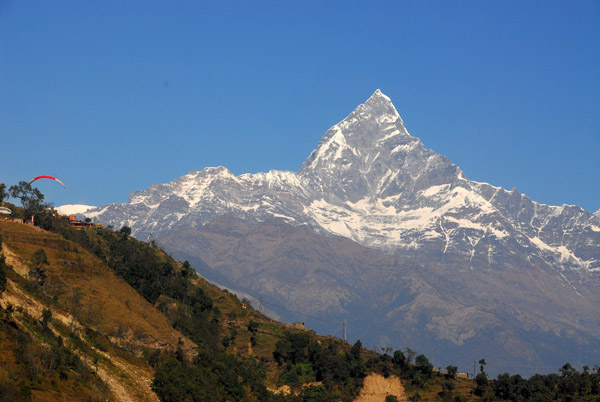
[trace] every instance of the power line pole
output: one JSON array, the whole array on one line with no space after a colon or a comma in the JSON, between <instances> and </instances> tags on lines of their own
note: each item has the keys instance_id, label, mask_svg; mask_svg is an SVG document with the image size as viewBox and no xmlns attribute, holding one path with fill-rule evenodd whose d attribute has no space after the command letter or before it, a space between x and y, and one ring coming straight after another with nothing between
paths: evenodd
<instances>
[{"instance_id":1,"label":"power line pole","mask_svg":"<svg viewBox=\"0 0 600 402\"><path fill-rule=\"evenodd\" d=\"M347 324L345 319L342 324L343 326L343 334L344 342L347 343Z\"/></svg>"},{"instance_id":2,"label":"power line pole","mask_svg":"<svg viewBox=\"0 0 600 402\"><path fill-rule=\"evenodd\" d=\"M263 296L260 296L259 301L259 313L263 313L262 309L263 305Z\"/></svg>"}]
</instances>

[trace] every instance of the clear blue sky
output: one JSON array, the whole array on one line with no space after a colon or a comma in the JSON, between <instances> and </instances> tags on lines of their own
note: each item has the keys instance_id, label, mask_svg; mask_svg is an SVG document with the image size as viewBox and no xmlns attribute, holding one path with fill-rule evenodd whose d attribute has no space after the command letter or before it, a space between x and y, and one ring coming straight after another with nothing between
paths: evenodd
<instances>
[{"instance_id":1,"label":"clear blue sky","mask_svg":"<svg viewBox=\"0 0 600 402\"><path fill-rule=\"evenodd\" d=\"M577 204L592 212L600 209L600 4L599 0L566 1L248 1L20 1L0 0L0 181L10 185L43 174L59 176L67 185L66 189L47 181L38 186L55 205L71 203L101 204L127 201L129 192L172 180L191 171L222 164L237 174L275 169L297 170L328 128L344 118L378 88L391 98L411 134L461 167L468 178L522 191L542 204Z\"/></svg>"}]
</instances>

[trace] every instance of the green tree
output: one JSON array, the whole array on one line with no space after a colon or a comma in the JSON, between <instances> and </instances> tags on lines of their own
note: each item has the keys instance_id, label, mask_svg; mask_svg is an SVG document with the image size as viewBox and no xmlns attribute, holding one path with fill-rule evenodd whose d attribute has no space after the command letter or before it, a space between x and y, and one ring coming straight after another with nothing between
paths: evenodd
<instances>
[{"instance_id":1,"label":"green tree","mask_svg":"<svg viewBox=\"0 0 600 402\"><path fill-rule=\"evenodd\" d=\"M300 363L295 365L288 367L288 371L282 375L281 382L290 385L294 387L298 387L303 384L315 381L316 376L314 372L310 363Z\"/></svg>"},{"instance_id":2,"label":"green tree","mask_svg":"<svg viewBox=\"0 0 600 402\"><path fill-rule=\"evenodd\" d=\"M425 355L421 354L422 355L417 356L415 360L415 368L427 379L432 377L433 373L433 366L430 362Z\"/></svg>"},{"instance_id":3,"label":"green tree","mask_svg":"<svg viewBox=\"0 0 600 402\"><path fill-rule=\"evenodd\" d=\"M400 350L396 350L393 355L393 360L392 360L394 365L399 368L404 366L406 362L406 357L404 353Z\"/></svg>"},{"instance_id":4,"label":"green tree","mask_svg":"<svg viewBox=\"0 0 600 402\"><path fill-rule=\"evenodd\" d=\"M165 402L193 401L214 400L222 400L222 398L217 398L215 394L218 390L215 386L214 375L208 372L201 372L189 366L185 363L173 357L170 357L159 363L156 369L152 387L161 400ZM215 393L211 393L211 388Z\"/></svg>"},{"instance_id":5,"label":"green tree","mask_svg":"<svg viewBox=\"0 0 600 402\"><path fill-rule=\"evenodd\" d=\"M454 379L456 376L458 368L455 366L450 365L446 367L447 373L448 378Z\"/></svg>"},{"instance_id":6,"label":"green tree","mask_svg":"<svg viewBox=\"0 0 600 402\"><path fill-rule=\"evenodd\" d=\"M5 258L4 254L0 252L0 295L3 293L6 288L7 278L6 274L6 270L7 266L5 262ZM1 247L1 242L0 245Z\"/></svg>"},{"instance_id":7,"label":"green tree","mask_svg":"<svg viewBox=\"0 0 600 402\"><path fill-rule=\"evenodd\" d=\"M48 205L43 204L44 196L37 188L33 188L28 182L20 181L18 185L14 185L9 188L9 191L11 196L20 200L24 210L25 218L29 218L43 213Z\"/></svg>"},{"instance_id":8,"label":"green tree","mask_svg":"<svg viewBox=\"0 0 600 402\"><path fill-rule=\"evenodd\" d=\"M425 384L426 379L425 376L419 371L417 370L412 373L411 379L411 383L418 388L423 388Z\"/></svg>"},{"instance_id":9,"label":"green tree","mask_svg":"<svg viewBox=\"0 0 600 402\"><path fill-rule=\"evenodd\" d=\"M410 367L405 354L400 350L396 350L393 355L392 362L395 368L396 374L403 378L407 378L410 374Z\"/></svg>"},{"instance_id":10,"label":"green tree","mask_svg":"<svg viewBox=\"0 0 600 402\"><path fill-rule=\"evenodd\" d=\"M571 364L567 362L566 364L561 367L560 372L563 377L570 377L574 375L577 371L573 368Z\"/></svg>"},{"instance_id":11,"label":"green tree","mask_svg":"<svg viewBox=\"0 0 600 402\"><path fill-rule=\"evenodd\" d=\"M486 373L484 372L480 372L475 378L476 386L474 390L474 394L478 396L483 396L488 387L488 378Z\"/></svg>"},{"instance_id":12,"label":"green tree","mask_svg":"<svg viewBox=\"0 0 600 402\"><path fill-rule=\"evenodd\" d=\"M475 395L480 396L484 395L488 387L489 382L488 381L488 377L484 370L486 363L485 359L479 360L480 368L480 373L476 375L475 379L476 385L474 391Z\"/></svg>"},{"instance_id":13,"label":"green tree","mask_svg":"<svg viewBox=\"0 0 600 402\"><path fill-rule=\"evenodd\" d=\"M259 326L259 322L253 321L255 320L250 320L249 324L248 325L248 331L249 331L254 335L255 335L257 331Z\"/></svg>"},{"instance_id":14,"label":"green tree","mask_svg":"<svg viewBox=\"0 0 600 402\"><path fill-rule=\"evenodd\" d=\"M415 351L408 347L405 348L407 363L410 364L412 363L412 359L415 357L416 353Z\"/></svg>"},{"instance_id":15,"label":"green tree","mask_svg":"<svg viewBox=\"0 0 600 402\"><path fill-rule=\"evenodd\" d=\"M480 369L480 373L484 373L484 369L486 364L487 364L485 360L486 359L481 359L480 361L479 359Z\"/></svg>"},{"instance_id":16,"label":"green tree","mask_svg":"<svg viewBox=\"0 0 600 402\"><path fill-rule=\"evenodd\" d=\"M323 386L309 386L305 387L300 395L301 401L306 402L328 402L332 400L328 394Z\"/></svg>"},{"instance_id":17,"label":"green tree","mask_svg":"<svg viewBox=\"0 0 600 402\"><path fill-rule=\"evenodd\" d=\"M460 394L456 394L454 398L454 402L466 402L468 401L466 397L464 395Z\"/></svg>"},{"instance_id":18,"label":"green tree","mask_svg":"<svg viewBox=\"0 0 600 402\"><path fill-rule=\"evenodd\" d=\"M4 201L8 196L9 195L6 190L6 186L4 183L0 183L0 203Z\"/></svg>"},{"instance_id":19,"label":"green tree","mask_svg":"<svg viewBox=\"0 0 600 402\"><path fill-rule=\"evenodd\" d=\"M452 402L454 399L453 390L454 392L455 387L454 383L449 381L445 381L447 382L442 383L442 391L438 393L438 394L443 402Z\"/></svg>"},{"instance_id":20,"label":"green tree","mask_svg":"<svg viewBox=\"0 0 600 402\"><path fill-rule=\"evenodd\" d=\"M361 379L366 376L366 367L361 357L362 344L360 340L357 340L347 355L348 363L349 361L350 373L351 377Z\"/></svg>"},{"instance_id":21,"label":"green tree","mask_svg":"<svg viewBox=\"0 0 600 402\"><path fill-rule=\"evenodd\" d=\"M132 231L132 229L128 226L123 226L119 231L118 233L122 235L123 237L127 237L131 235Z\"/></svg>"},{"instance_id":22,"label":"green tree","mask_svg":"<svg viewBox=\"0 0 600 402\"><path fill-rule=\"evenodd\" d=\"M47 256L44 250L45 249L38 249L33 255L32 261L32 265L35 266L48 265L49 263Z\"/></svg>"},{"instance_id":23,"label":"green tree","mask_svg":"<svg viewBox=\"0 0 600 402\"><path fill-rule=\"evenodd\" d=\"M7 278L6 273L8 266L5 261L5 257L1 250L2 250L2 238L0 235L0 295L3 293L6 288Z\"/></svg>"},{"instance_id":24,"label":"green tree","mask_svg":"<svg viewBox=\"0 0 600 402\"><path fill-rule=\"evenodd\" d=\"M46 272L43 266L49 264L46 253L43 249L38 249L33 255L32 261L30 267L29 273L28 273L30 280L34 281L40 286L44 286L45 282L47 278Z\"/></svg>"},{"instance_id":25,"label":"green tree","mask_svg":"<svg viewBox=\"0 0 600 402\"><path fill-rule=\"evenodd\" d=\"M350 361L355 362L353 361L358 361L361 359L361 355L362 343L360 340L357 340L351 349L349 353L349 355Z\"/></svg>"},{"instance_id":26,"label":"green tree","mask_svg":"<svg viewBox=\"0 0 600 402\"><path fill-rule=\"evenodd\" d=\"M52 318L52 312L48 309L44 308L42 312L42 324L43 328L48 328L48 326Z\"/></svg>"},{"instance_id":27,"label":"green tree","mask_svg":"<svg viewBox=\"0 0 600 402\"><path fill-rule=\"evenodd\" d=\"M493 384L494 390L494 394L499 398L503 400L509 400L513 399L513 380L509 373L499 374L496 380Z\"/></svg>"},{"instance_id":28,"label":"green tree","mask_svg":"<svg viewBox=\"0 0 600 402\"><path fill-rule=\"evenodd\" d=\"M252 346L256 346L256 336L258 329L259 323L252 320L251 320L248 325L248 329L251 333L251 339L250 337L251 344Z\"/></svg>"},{"instance_id":29,"label":"green tree","mask_svg":"<svg viewBox=\"0 0 600 402\"><path fill-rule=\"evenodd\" d=\"M281 339L276 343L274 352L273 353L273 358L280 366L288 360L291 350L291 345L288 339Z\"/></svg>"}]
</instances>

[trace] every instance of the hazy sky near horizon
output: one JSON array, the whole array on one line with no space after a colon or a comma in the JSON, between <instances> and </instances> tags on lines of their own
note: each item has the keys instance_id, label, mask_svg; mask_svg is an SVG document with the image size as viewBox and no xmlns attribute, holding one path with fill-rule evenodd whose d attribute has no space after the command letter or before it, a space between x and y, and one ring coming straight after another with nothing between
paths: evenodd
<instances>
[{"instance_id":1,"label":"hazy sky near horizon","mask_svg":"<svg viewBox=\"0 0 600 402\"><path fill-rule=\"evenodd\" d=\"M64 0L57 2L0 0L0 182L9 185L44 174L58 176L68 188L46 181L37 186L54 205L81 203L95 205L127 201L130 190L140 190L210 166L225 166L236 174L271 170L297 170L330 127L344 118L378 88L391 98L411 134L458 165L470 179L521 191L536 201L552 205L577 204L592 212L600 209L600 1L247 1L112 1L90 2Z\"/></svg>"}]
</instances>

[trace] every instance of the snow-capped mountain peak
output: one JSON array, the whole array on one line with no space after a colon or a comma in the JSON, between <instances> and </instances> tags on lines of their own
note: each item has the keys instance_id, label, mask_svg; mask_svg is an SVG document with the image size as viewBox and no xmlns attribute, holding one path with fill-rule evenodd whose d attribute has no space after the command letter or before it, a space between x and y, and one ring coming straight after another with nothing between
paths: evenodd
<instances>
[{"instance_id":1,"label":"snow-capped mountain peak","mask_svg":"<svg viewBox=\"0 0 600 402\"><path fill-rule=\"evenodd\" d=\"M402 120L389 98L378 90L364 103L358 106L350 115L327 131L319 144L304 163L299 171L300 176L309 177L316 183L315 191L319 192L323 198L333 200L332 194L353 202L369 197L386 197L389 189L395 192L400 187L399 182L407 182L417 178L422 170L427 168L427 159L432 158L428 168L450 163L431 151L426 149L418 138L411 136L406 129Z\"/></svg>"},{"instance_id":2,"label":"snow-capped mountain peak","mask_svg":"<svg viewBox=\"0 0 600 402\"><path fill-rule=\"evenodd\" d=\"M538 204L515 190L509 191L488 184L469 181L460 169L446 158L425 147L419 139L410 135L389 97L378 90L343 120L329 129L298 172L270 171L266 173L235 175L223 166L191 172L169 183L152 185L149 189L132 192L128 203L98 208L88 213L115 226L127 224L143 238L149 234L157 236L188 227L200 226L223 214L231 214L246 219L259 220L277 218L296 225L307 224L318 232L345 236L364 245L392 253L409 255L418 258L422 255L449 256L471 267L498 265L502 259L497 256L505 251L532 260L531 249L541 261L570 269L600 270L600 257L594 245L600 245L598 217L584 211ZM578 227L578 236L573 235L572 227Z\"/></svg>"},{"instance_id":3,"label":"snow-capped mountain peak","mask_svg":"<svg viewBox=\"0 0 600 402\"><path fill-rule=\"evenodd\" d=\"M320 143L301 167L300 172L317 170L325 164L329 167L340 166L364 159L368 159L371 153L376 153L386 149L394 149L389 146L398 137L403 137L405 142L411 137L405 129L403 121L389 98L378 89L365 103L360 105L349 115L343 120L328 130L324 135Z\"/></svg>"},{"instance_id":4,"label":"snow-capped mountain peak","mask_svg":"<svg viewBox=\"0 0 600 402\"><path fill-rule=\"evenodd\" d=\"M410 135L390 99L377 89L369 99L327 131L298 172L276 171L236 176L223 166L191 172L173 181L132 192L128 203L107 205L86 211L84 215L117 228L127 224L138 238L146 240L150 235L179 258L197 261L215 275L250 293L275 298L275 302L297 309L297 300L305 300L311 314L320 314L331 308L321 297L328 294L336 310L354 317L362 316L363 333L370 342L389 345L390 338L405 339L406 334L416 334L413 340L425 348L430 338L438 351L454 347L467 362L493 350L501 351L496 357L515 365L516 357L523 359L522 364L531 364L576 343L581 349L598 350L600 275L600 211L592 214L576 206L550 206L537 203L519 192L469 180L450 160L425 147L419 139ZM327 318L329 322L340 322L341 315ZM379 323L381 330L374 329L373 322Z\"/></svg>"}]
</instances>

